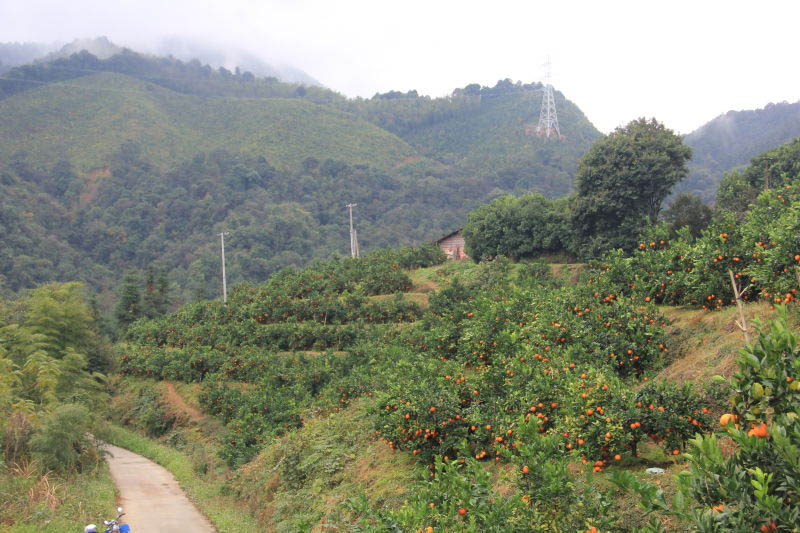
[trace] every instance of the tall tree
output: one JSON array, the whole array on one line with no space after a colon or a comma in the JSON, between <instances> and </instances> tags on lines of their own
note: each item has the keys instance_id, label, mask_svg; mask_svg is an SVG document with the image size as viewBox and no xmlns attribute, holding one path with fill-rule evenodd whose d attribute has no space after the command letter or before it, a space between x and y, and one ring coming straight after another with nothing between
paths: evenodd
<instances>
[{"instance_id":1,"label":"tall tree","mask_svg":"<svg viewBox=\"0 0 800 533\"><path fill-rule=\"evenodd\" d=\"M534 257L544 254L564 252L570 240L568 205L566 199L551 200L538 193L530 193L519 197L507 196L501 197L470 212L467 223L463 230L468 254L476 261L486 258L492 258L502 255L515 259Z\"/></svg>"},{"instance_id":2,"label":"tall tree","mask_svg":"<svg viewBox=\"0 0 800 533\"><path fill-rule=\"evenodd\" d=\"M687 162L691 156L691 149L682 143L682 138L654 119L640 118L596 141L580 162L575 181L577 192L573 206L572 222L578 246L578 253L585 257L595 256L611 248L631 248L635 245L639 227L648 220L655 221L658 217L662 203L674 185L687 175Z\"/></svg>"},{"instance_id":3,"label":"tall tree","mask_svg":"<svg viewBox=\"0 0 800 533\"><path fill-rule=\"evenodd\" d=\"M130 324L142 316L142 312L141 297L139 285L139 280L135 272L132 271L127 273L123 281L119 299L115 308L115 317L121 333L125 333Z\"/></svg>"},{"instance_id":4,"label":"tall tree","mask_svg":"<svg viewBox=\"0 0 800 533\"><path fill-rule=\"evenodd\" d=\"M750 165L741 170L734 170L725 174L720 182L717 192L717 207L737 213L741 217L764 189L784 186L800 175L800 137L792 141L763 153L751 159Z\"/></svg>"},{"instance_id":5,"label":"tall tree","mask_svg":"<svg viewBox=\"0 0 800 533\"><path fill-rule=\"evenodd\" d=\"M691 235L696 237L700 235L700 232L708 226L711 221L713 213L711 208L696 195L689 193L683 193L678 196L663 213L664 220L670 225L670 229L673 234L683 227L688 227Z\"/></svg>"}]
</instances>

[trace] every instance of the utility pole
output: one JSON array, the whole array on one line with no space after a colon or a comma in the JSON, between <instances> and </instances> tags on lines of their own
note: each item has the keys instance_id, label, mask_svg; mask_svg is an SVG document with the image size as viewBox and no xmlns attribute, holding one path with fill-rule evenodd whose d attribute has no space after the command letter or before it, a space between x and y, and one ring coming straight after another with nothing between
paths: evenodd
<instances>
[{"instance_id":1,"label":"utility pole","mask_svg":"<svg viewBox=\"0 0 800 533\"><path fill-rule=\"evenodd\" d=\"M358 249L357 236L353 227L353 220L352 209L358 205L354 203L350 203L345 206L349 209L349 217L350 239L351 257L354 258L359 257Z\"/></svg>"},{"instance_id":2,"label":"utility pole","mask_svg":"<svg viewBox=\"0 0 800 533\"><path fill-rule=\"evenodd\" d=\"M228 232L222 232L218 234L221 240L221 249L222 271L223 297L224 305L227 301L227 287L226 282L225 259L225 253L224 236L230 233Z\"/></svg>"},{"instance_id":3,"label":"utility pole","mask_svg":"<svg viewBox=\"0 0 800 533\"><path fill-rule=\"evenodd\" d=\"M765 158L765 183L764 190L766 190L770 188L769 179L770 181L769 168L769 164L771 160L770 158Z\"/></svg>"}]
</instances>

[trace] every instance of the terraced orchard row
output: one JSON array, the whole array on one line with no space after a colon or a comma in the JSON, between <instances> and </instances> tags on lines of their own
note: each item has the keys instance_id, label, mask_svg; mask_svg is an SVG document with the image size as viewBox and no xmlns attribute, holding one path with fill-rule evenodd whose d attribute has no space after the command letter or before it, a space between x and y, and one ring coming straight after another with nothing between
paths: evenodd
<instances>
[{"instance_id":1,"label":"terraced orchard row","mask_svg":"<svg viewBox=\"0 0 800 533\"><path fill-rule=\"evenodd\" d=\"M800 287L800 180L788 180L780 189L769 189L761 193L754 205L742 215L720 211L714 221L696 239L691 236L686 228L671 240L665 226L650 228L637 249L630 257L620 252L611 253L604 260L606 281L618 286L623 293L639 301L698 306L712 311L735 302L729 271L733 276L740 290L747 289L742 298L747 300L766 299L773 304L788 303L794 300Z\"/></svg>"},{"instance_id":2,"label":"terraced orchard row","mask_svg":"<svg viewBox=\"0 0 800 533\"><path fill-rule=\"evenodd\" d=\"M366 383L347 381L355 369L363 365L365 350L359 347L396 336L423 315L419 305L403 297L412 284L406 269L415 266L430 266L444 261L444 255L435 247L376 252L360 260L340 259L318 263L298 271L282 270L260 286L240 285L233 289L227 306L217 301L194 302L161 319L137 322L130 329L130 342L119 346L119 359L124 373L143 377L203 383L201 399L205 410L222 418L231 432L225 443L224 456L232 466L249 460L264 442L302 424L302 412L314 404L322 407L341 406L351 397L364 391Z\"/></svg>"}]
</instances>

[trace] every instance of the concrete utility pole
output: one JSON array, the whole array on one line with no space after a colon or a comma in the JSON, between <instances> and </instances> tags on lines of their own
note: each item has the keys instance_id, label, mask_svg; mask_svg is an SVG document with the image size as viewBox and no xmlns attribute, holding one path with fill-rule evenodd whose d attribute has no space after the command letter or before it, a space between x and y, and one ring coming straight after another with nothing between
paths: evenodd
<instances>
[{"instance_id":1,"label":"concrete utility pole","mask_svg":"<svg viewBox=\"0 0 800 533\"><path fill-rule=\"evenodd\" d=\"M357 237L355 231L353 227L353 220L352 209L358 205L354 203L350 203L345 206L349 209L349 219L350 237L351 257L354 258L359 257L358 248Z\"/></svg>"},{"instance_id":2,"label":"concrete utility pole","mask_svg":"<svg viewBox=\"0 0 800 533\"><path fill-rule=\"evenodd\" d=\"M764 190L766 190L770 188L770 183L769 165L771 161L771 159L766 157L764 161L765 165L765 181Z\"/></svg>"},{"instance_id":3,"label":"concrete utility pole","mask_svg":"<svg viewBox=\"0 0 800 533\"><path fill-rule=\"evenodd\" d=\"M226 282L225 259L225 253L224 236L230 233L228 232L222 232L218 234L221 240L221 249L222 271L223 297L223 302L226 303L227 301L227 287Z\"/></svg>"}]
</instances>

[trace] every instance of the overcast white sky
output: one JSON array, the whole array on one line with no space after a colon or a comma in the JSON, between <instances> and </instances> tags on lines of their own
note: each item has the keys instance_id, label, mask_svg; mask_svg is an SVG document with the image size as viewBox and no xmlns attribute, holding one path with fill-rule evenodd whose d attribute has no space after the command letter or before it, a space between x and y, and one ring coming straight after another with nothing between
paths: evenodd
<instances>
[{"instance_id":1,"label":"overcast white sky","mask_svg":"<svg viewBox=\"0 0 800 533\"><path fill-rule=\"evenodd\" d=\"M370 96L377 92L412 89L437 97L474 81L489 86L504 77L527 82L543 80L543 58L552 57L554 86L579 106L599 129L606 132L639 116L653 116L683 134L730 109L755 109L772 102L800 100L800 0L751 0L592 1L424 0L0 0L0 42L69 40L104 35L119 44L146 51L165 37L184 37L215 45L247 49L274 63L286 63L301 68L331 88L350 96Z\"/></svg>"}]
</instances>

